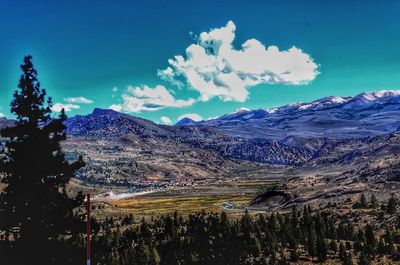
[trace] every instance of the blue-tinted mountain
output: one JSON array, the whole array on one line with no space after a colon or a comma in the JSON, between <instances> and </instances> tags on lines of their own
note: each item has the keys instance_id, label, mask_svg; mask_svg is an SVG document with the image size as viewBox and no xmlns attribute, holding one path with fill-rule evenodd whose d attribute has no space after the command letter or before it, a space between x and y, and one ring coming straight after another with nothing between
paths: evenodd
<instances>
[{"instance_id":1,"label":"blue-tinted mountain","mask_svg":"<svg viewBox=\"0 0 400 265\"><path fill-rule=\"evenodd\" d=\"M231 135L240 136L248 138L255 138L274 139L280 141L290 138L306 138L349 139L354 138L371 137L396 131L400 125L400 90L394 90L390 91L379 91L367 93L363 93L353 97L327 97L308 103L298 103L286 105L275 109L263 110L249 110L243 109L231 114L228 114L215 119L196 123L196 125L210 126L218 129Z\"/></svg>"},{"instance_id":2,"label":"blue-tinted mountain","mask_svg":"<svg viewBox=\"0 0 400 265\"><path fill-rule=\"evenodd\" d=\"M66 122L67 130L67 135L84 136L113 137L119 137L129 135L134 135L141 137L151 136L155 134L160 134L164 131L162 126L156 124L148 120L136 117L108 109L103 109L95 108L91 114L87 115L78 115L68 119Z\"/></svg>"},{"instance_id":3,"label":"blue-tinted mountain","mask_svg":"<svg viewBox=\"0 0 400 265\"><path fill-rule=\"evenodd\" d=\"M197 122L187 117L184 118L178 121L175 125L176 126L192 125L195 125L199 123L200 122Z\"/></svg>"}]
</instances>

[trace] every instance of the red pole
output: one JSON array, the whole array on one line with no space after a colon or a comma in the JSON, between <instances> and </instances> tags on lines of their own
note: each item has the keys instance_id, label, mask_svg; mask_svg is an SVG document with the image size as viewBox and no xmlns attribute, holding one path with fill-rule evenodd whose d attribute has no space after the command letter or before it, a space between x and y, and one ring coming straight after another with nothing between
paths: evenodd
<instances>
[{"instance_id":1,"label":"red pole","mask_svg":"<svg viewBox=\"0 0 400 265\"><path fill-rule=\"evenodd\" d=\"M90 265L90 238L91 230L90 213L91 209L90 202L90 194L87 194L87 206L86 204L87 210L87 235L86 239L87 245L87 249L86 253L87 259L87 265Z\"/></svg>"}]
</instances>

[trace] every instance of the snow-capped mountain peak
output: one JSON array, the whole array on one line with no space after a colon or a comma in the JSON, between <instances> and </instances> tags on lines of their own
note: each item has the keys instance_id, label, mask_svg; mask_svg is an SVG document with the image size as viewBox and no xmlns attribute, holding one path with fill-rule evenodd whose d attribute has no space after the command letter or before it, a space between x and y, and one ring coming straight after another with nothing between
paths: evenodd
<instances>
[{"instance_id":1,"label":"snow-capped mountain peak","mask_svg":"<svg viewBox=\"0 0 400 265\"><path fill-rule=\"evenodd\" d=\"M378 91L368 92L362 93L354 97L354 99L363 99L368 101L372 101L377 99L384 98L400 96L400 90L382 90Z\"/></svg>"},{"instance_id":2,"label":"snow-capped mountain peak","mask_svg":"<svg viewBox=\"0 0 400 265\"><path fill-rule=\"evenodd\" d=\"M243 110L228 114L216 119L199 123L205 125L215 127L236 135L261 138L265 138L282 139L289 136L327 138L356 138L377 135L396 131L400 123L400 90L385 90L381 91L362 93L353 97L346 97L332 96L326 97L307 103L302 102L290 104L273 109L263 110Z\"/></svg>"},{"instance_id":3,"label":"snow-capped mountain peak","mask_svg":"<svg viewBox=\"0 0 400 265\"><path fill-rule=\"evenodd\" d=\"M242 107L238 109L233 112L232 113L232 114L236 114L246 112L250 112L252 111L248 108L246 108Z\"/></svg>"}]
</instances>

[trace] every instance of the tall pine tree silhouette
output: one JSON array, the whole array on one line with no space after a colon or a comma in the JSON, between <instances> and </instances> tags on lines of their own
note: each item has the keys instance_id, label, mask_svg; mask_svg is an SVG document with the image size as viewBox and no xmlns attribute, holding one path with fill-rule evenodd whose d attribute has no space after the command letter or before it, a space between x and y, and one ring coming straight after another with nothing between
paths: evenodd
<instances>
[{"instance_id":1,"label":"tall pine tree silhouette","mask_svg":"<svg viewBox=\"0 0 400 265\"><path fill-rule=\"evenodd\" d=\"M68 264L68 260L72 262L72 255L62 248L64 239L77 234L81 228L79 218L73 210L84 202L81 194L74 198L67 196L66 185L74 175L74 171L84 165L81 157L75 163L67 163L59 142L66 139L66 128L62 123L67 118L63 109L58 118L51 118L52 99L46 96L46 91L40 88L40 84L37 78L37 72L32 65L32 56L26 56L21 67L23 73L11 104L11 112L15 114L17 118L16 125L1 130L1 134L6 140L1 157L0 168L5 189L0 196L0 230L6 231L9 242L9 249L2 256L2 264L56 264Z\"/></svg>"}]
</instances>

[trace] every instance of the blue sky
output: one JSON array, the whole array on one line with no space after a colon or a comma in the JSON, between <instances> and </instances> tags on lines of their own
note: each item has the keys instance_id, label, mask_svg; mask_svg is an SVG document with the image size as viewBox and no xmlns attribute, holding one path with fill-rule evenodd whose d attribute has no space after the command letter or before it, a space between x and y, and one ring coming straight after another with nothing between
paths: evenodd
<instances>
[{"instance_id":1,"label":"blue sky","mask_svg":"<svg viewBox=\"0 0 400 265\"><path fill-rule=\"evenodd\" d=\"M400 89L400 2L387 0L383 3L377 1L174 1L35 1L1 0L0 8L0 112L10 117L9 104L19 79L20 71L19 66L24 55L32 54L41 83L58 105L70 107L69 116L90 113L94 107L113 108L158 122L171 120L174 124L181 115L189 113L196 114L205 119L232 112L241 107L253 109L275 107L292 102L312 100L329 95L348 96L367 91L383 89ZM182 61L171 60L177 55L181 55ZM221 34L212 33L215 28L221 29ZM191 55L184 52L190 46Z\"/></svg>"}]
</instances>

